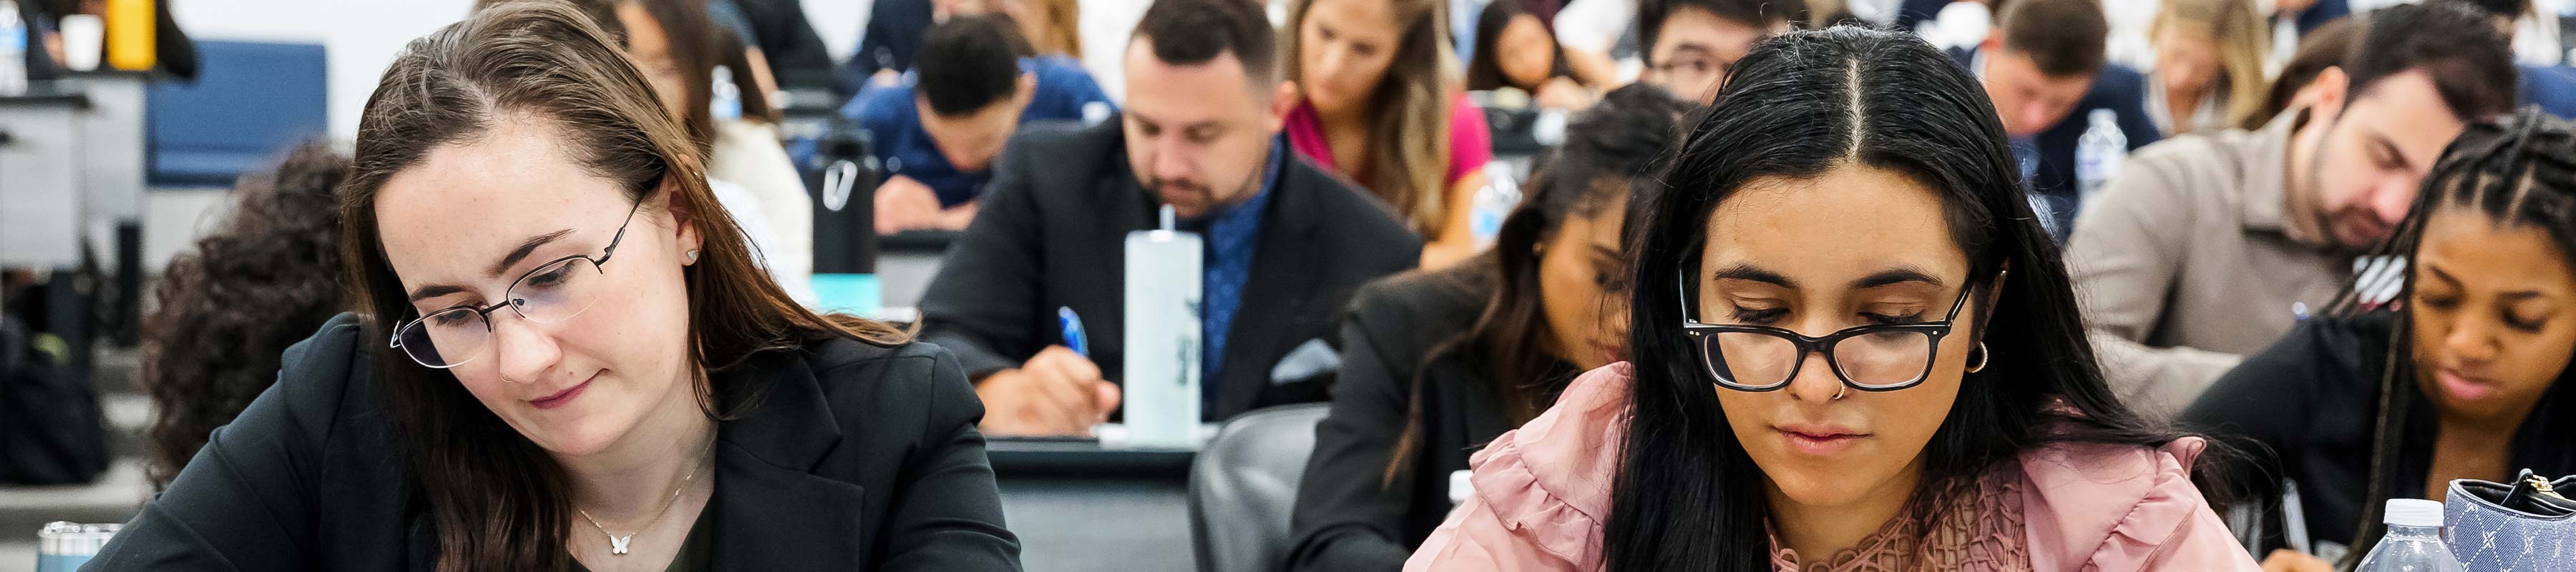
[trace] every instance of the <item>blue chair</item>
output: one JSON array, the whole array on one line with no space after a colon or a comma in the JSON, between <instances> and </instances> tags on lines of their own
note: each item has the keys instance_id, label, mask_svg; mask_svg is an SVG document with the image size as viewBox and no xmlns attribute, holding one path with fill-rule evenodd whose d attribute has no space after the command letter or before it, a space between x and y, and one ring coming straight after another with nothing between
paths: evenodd
<instances>
[{"instance_id":1,"label":"blue chair","mask_svg":"<svg viewBox=\"0 0 2576 572\"><path fill-rule=\"evenodd\" d=\"M147 184L159 186L228 187L245 171L258 172L274 162L280 152L298 142L327 134L327 61L325 47L315 44L196 40L203 69L194 84L171 81L153 82L146 94Z\"/></svg>"}]
</instances>

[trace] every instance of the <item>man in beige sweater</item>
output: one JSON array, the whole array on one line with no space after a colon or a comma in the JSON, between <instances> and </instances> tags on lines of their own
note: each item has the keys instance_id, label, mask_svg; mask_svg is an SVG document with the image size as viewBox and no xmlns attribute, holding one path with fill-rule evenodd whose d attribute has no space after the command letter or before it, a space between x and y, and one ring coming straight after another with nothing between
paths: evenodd
<instances>
[{"instance_id":1,"label":"man in beige sweater","mask_svg":"<svg viewBox=\"0 0 2576 572\"><path fill-rule=\"evenodd\" d=\"M2328 69L2300 93L2300 104L2260 129L2178 137L2142 149L2100 196L2087 199L2070 240L2068 262L2106 375L2125 400L2152 414L2169 415L2182 409L2245 355L2268 346L2292 327L2301 308L2320 309L2349 286L2355 256L2382 241L2410 207L2423 174L2469 120L2510 111L2515 99L2515 71L2504 41L2472 13L2443 5L2393 7L2368 14L2370 30L2344 66Z\"/></svg>"}]
</instances>

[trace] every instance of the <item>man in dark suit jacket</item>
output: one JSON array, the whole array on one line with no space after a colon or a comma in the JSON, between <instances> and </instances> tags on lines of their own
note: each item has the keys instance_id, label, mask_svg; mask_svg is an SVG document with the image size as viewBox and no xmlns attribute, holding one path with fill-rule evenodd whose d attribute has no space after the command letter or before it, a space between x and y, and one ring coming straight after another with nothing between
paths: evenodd
<instances>
[{"instance_id":1,"label":"man in dark suit jacket","mask_svg":"<svg viewBox=\"0 0 2576 572\"><path fill-rule=\"evenodd\" d=\"M1000 435L1080 435L1118 409L1117 381L1124 362L1124 241L1132 231L1158 228L1158 210L1170 205L1186 229L1203 236L1203 410L1210 421L1269 405L1323 400L1332 361L1306 359L1329 351L1334 317L1361 284L1414 266L1421 245L1380 202L1290 153L1276 135L1282 122L1269 25L1256 4L1235 0L1160 0L1146 13L1125 53L1128 108L1123 117L1088 128L1065 125L1030 126L1014 138L996 165L979 214L946 256L921 305L924 338L957 352L990 410L983 427ZM1088 356L1063 348L1057 308L1071 308L1088 331Z\"/></svg>"},{"instance_id":2,"label":"man in dark suit jacket","mask_svg":"<svg viewBox=\"0 0 2576 572\"><path fill-rule=\"evenodd\" d=\"M2006 5L1987 41L1973 49L1952 50L1952 57L1985 84L2013 147L2035 205L2048 207L2043 223L2059 241L2069 235L2081 200L2076 150L2095 110L2112 110L2129 152L2160 140L2161 133L2144 109L2146 81L2142 73L2105 61L2107 21L2093 0L2018 0Z\"/></svg>"}]
</instances>

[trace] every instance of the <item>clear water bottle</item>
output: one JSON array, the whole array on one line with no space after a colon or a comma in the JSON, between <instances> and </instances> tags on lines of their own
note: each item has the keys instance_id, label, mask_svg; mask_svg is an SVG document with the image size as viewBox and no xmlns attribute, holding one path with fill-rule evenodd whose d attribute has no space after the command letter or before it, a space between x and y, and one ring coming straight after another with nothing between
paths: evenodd
<instances>
[{"instance_id":1,"label":"clear water bottle","mask_svg":"<svg viewBox=\"0 0 2576 572\"><path fill-rule=\"evenodd\" d=\"M713 70L710 103L712 117L718 120L729 120L740 119L742 112L741 95L733 77L733 72L726 66L716 66Z\"/></svg>"},{"instance_id":2,"label":"clear water bottle","mask_svg":"<svg viewBox=\"0 0 2576 572\"><path fill-rule=\"evenodd\" d=\"M1506 217L1516 208L1523 198L1518 184L1506 163L1496 162L1488 165L1485 169L1487 177L1485 184L1473 193L1469 224L1471 234L1479 248L1491 244L1495 240Z\"/></svg>"},{"instance_id":3,"label":"clear water bottle","mask_svg":"<svg viewBox=\"0 0 2576 572\"><path fill-rule=\"evenodd\" d=\"M29 45L29 29L22 20L16 2L12 0L0 0L0 94L20 94L27 90L26 51Z\"/></svg>"},{"instance_id":4,"label":"clear water bottle","mask_svg":"<svg viewBox=\"0 0 2576 572\"><path fill-rule=\"evenodd\" d=\"M2128 150L2127 139L2119 127L2116 113L2109 109L2094 109L2089 114L2087 130L2079 137L2077 148L2077 173L2079 184L2079 200L2087 203L2117 177Z\"/></svg>"},{"instance_id":5,"label":"clear water bottle","mask_svg":"<svg viewBox=\"0 0 2576 572\"><path fill-rule=\"evenodd\" d=\"M2389 532L2367 555L2353 572L2465 572L2465 568L2441 538L2445 507L2440 502L2418 499L2391 499L2386 502L2383 518Z\"/></svg>"}]
</instances>

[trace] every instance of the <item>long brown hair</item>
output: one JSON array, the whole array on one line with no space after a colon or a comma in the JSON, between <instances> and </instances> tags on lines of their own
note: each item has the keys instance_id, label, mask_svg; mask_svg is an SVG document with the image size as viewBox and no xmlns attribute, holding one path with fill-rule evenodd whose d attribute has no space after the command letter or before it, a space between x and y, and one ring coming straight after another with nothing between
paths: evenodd
<instances>
[{"instance_id":1,"label":"long brown hair","mask_svg":"<svg viewBox=\"0 0 2576 572\"><path fill-rule=\"evenodd\" d=\"M674 192L659 206L703 232L702 258L682 271L689 299L689 358L703 369L694 378L701 409L713 418L724 419L757 406L760 386L715 386L705 371L727 368L761 352L794 348L816 336L840 336L885 346L904 342L908 335L886 324L845 316L820 316L794 303L755 262L737 226L710 192L698 152L680 123L666 113L642 74L587 16L560 0L534 0L497 5L415 41L394 59L361 115L352 170L342 189L342 250L354 298L364 306L368 340L388 340L390 327L411 312L399 281L381 246L374 204L382 185L439 147L473 139L489 131L497 115L519 113L547 119L577 161L595 175L622 184L639 203L655 206L654 195ZM475 400L447 371L420 367L385 343L374 343L374 367L386 390L398 441L433 515L441 570L550 570L568 558L561 535L568 529L568 482L560 466Z\"/></svg>"},{"instance_id":2,"label":"long brown hair","mask_svg":"<svg viewBox=\"0 0 2576 572\"><path fill-rule=\"evenodd\" d=\"M2151 27L2150 36L2167 29L2178 29L2209 37L2217 47L2221 73L2212 87L2226 95L2226 120L2219 125L2241 125L2262 110L2270 83L2264 71L2263 58L2271 48L2270 31L2251 5L2251 0L2165 0ZM2190 126L2177 124L2176 132L2187 132ZM2159 85L2149 89L2162 89Z\"/></svg>"},{"instance_id":3,"label":"long brown hair","mask_svg":"<svg viewBox=\"0 0 2576 572\"><path fill-rule=\"evenodd\" d=\"M1394 207L1409 227L1425 236L1439 237L1447 223L1445 197L1449 160L1450 79L1455 72L1440 14L1445 9L1439 0L1379 0L1392 3L1398 38L1392 61L1366 104L1366 112L1373 122L1366 165L1339 165L1349 176ZM1302 81L1302 25L1316 0L1295 0L1291 5L1281 62L1290 81Z\"/></svg>"},{"instance_id":4,"label":"long brown hair","mask_svg":"<svg viewBox=\"0 0 2576 572\"><path fill-rule=\"evenodd\" d=\"M1445 282L1456 291L1484 297L1485 306L1471 326L1427 352L1411 381L1405 426L1390 454L1380 485L1387 488L1413 466L1413 457L1425 446L1426 372L1432 362L1455 356L1474 366L1514 427L1527 422L1551 405L1577 372L1562 371L1564 360L1550 350L1549 326L1541 284L1541 250L1571 217L1591 217L1631 195L1636 187L1656 185L1648 175L1656 161L1678 138L1675 121L1690 107L1661 88L1635 83L1606 94L1602 102L1578 116L1567 129L1567 141L1549 154L1523 188L1528 194L1502 224L1492 248L1456 268L1434 271L1427 278ZM1623 284L1604 284L1604 307L1616 311Z\"/></svg>"}]
</instances>

